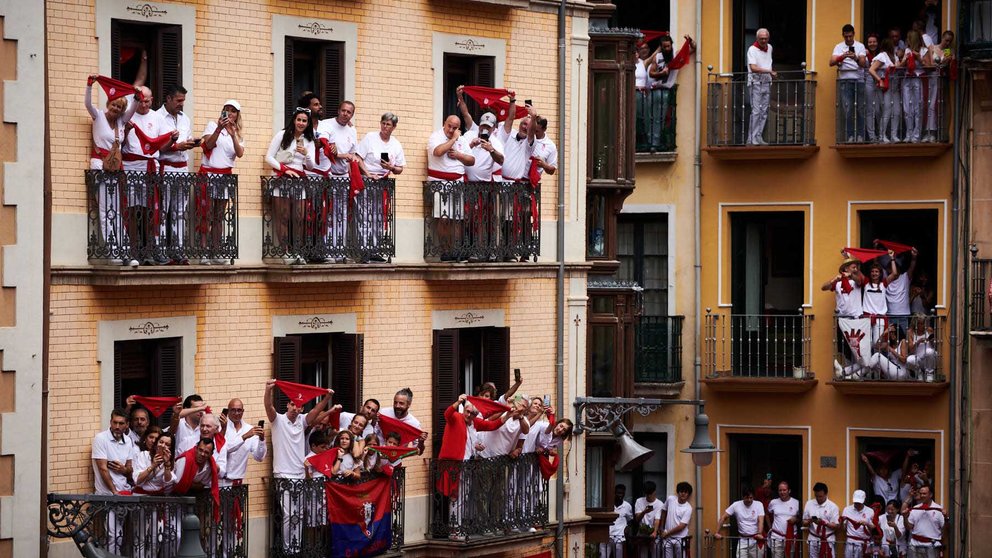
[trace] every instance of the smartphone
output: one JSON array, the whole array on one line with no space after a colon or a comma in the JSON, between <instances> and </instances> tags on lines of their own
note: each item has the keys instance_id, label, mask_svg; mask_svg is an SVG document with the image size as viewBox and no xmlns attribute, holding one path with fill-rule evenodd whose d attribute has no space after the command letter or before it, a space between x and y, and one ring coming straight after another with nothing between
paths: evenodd
<instances>
[{"instance_id":1,"label":"smartphone","mask_svg":"<svg viewBox=\"0 0 992 558\"><path fill-rule=\"evenodd\" d=\"M383 162L389 162L389 156L388 152L381 152L380 155L380 160Z\"/></svg>"},{"instance_id":2,"label":"smartphone","mask_svg":"<svg viewBox=\"0 0 992 558\"><path fill-rule=\"evenodd\" d=\"M849 52L854 54L855 50L854 46L849 46Z\"/></svg>"},{"instance_id":3,"label":"smartphone","mask_svg":"<svg viewBox=\"0 0 992 558\"><path fill-rule=\"evenodd\" d=\"M222 411L222 415L227 416L228 414L228 408L223 408Z\"/></svg>"},{"instance_id":4,"label":"smartphone","mask_svg":"<svg viewBox=\"0 0 992 558\"><path fill-rule=\"evenodd\" d=\"M533 104L532 100L528 99L524 101L525 106L530 106Z\"/></svg>"},{"instance_id":5,"label":"smartphone","mask_svg":"<svg viewBox=\"0 0 992 558\"><path fill-rule=\"evenodd\" d=\"M264 428L264 425L265 421L263 420L259 420L258 423L258 427L260 428Z\"/></svg>"},{"instance_id":6,"label":"smartphone","mask_svg":"<svg viewBox=\"0 0 992 558\"><path fill-rule=\"evenodd\" d=\"M480 133L478 137L479 137L480 140L485 141L489 141L490 135L491 134L485 133Z\"/></svg>"},{"instance_id":7,"label":"smartphone","mask_svg":"<svg viewBox=\"0 0 992 558\"><path fill-rule=\"evenodd\" d=\"M550 407L550 405L551 399L549 394L545 394L543 399L543 403L544 407Z\"/></svg>"},{"instance_id":8,"label":"smartphone","mask_svg":"<svg viewBox=\"0 0 992 558\"><path fill-rule=\"evenodd\" d=\"M514 371L514 381L516 382L520 382L521 380L521 372L519 368L515 368Z\"/></svg>"},{"instance_id":9,"label":"smartphone","mask_svg":"<svg viewBox=\"0 0 992 558\"><path fill-rule=\"evenodd\" d=\"M224 119L228 117L228 111L224 110L222 110L221 114L221 118Z\"/></svg>"},{"instance_id":10,"label":"smartphone","mask_svg":"<svg viewBox=\"0 0 992 558\"><path fill-rule=\"evenodd\" d=\"M193 140L193 145L196 146L200 146L200 145L202 142L202 138L197 138Z\"/></svg>"}]
</instances>

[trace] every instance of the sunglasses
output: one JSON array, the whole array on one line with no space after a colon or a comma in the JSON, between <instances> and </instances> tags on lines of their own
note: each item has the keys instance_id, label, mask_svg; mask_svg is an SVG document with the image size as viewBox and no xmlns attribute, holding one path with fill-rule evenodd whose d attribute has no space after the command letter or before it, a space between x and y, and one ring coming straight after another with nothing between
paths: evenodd
<instances>
[{"instance_id":1,"label":"sunglasses","mask_svg":"<svg viewBox=\"0 0 992 558\"><path fill-rule=\"evenodd\" d=\"M311 110L309 108L297 107L296 107L294 111L294 115L296 113L301 113L299 112L305 113L309 116L311 114Z\"/></svg>"}]
</instances>

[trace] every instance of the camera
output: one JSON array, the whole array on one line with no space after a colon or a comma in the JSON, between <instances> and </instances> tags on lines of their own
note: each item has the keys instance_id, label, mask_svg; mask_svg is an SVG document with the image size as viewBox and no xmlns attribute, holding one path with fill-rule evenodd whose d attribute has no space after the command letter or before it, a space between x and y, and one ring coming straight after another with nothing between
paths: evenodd
<instances>
[{"instance_id":1,"label":"camera","mask_svg":"<svg viewBox=\"0 0 992 558\"><path fill-rule=\"evenodd\" d=\"M851 46L849 46L849 53L854 53L855 51L855 49L853 45Z\"/></svg>"},{"instance_id":2,"label":"camera","mask_svg":"<svg viewBox=\"0 0 992 558\"><path fill-rule=\"evenodd\" d=\"M485 141L489 141L490 135L489 133L480 133L478 137L480 138L478 139Z\"/></svg>"},{"instance_id":3,"label":"camera","mask_svg":"<svg viewBox=\"0 0 992 558\"><path fill-rule=\"evenodd\" d=\"M221 114L221 118L224 119L228 117L228 111L224 110L222 110Z\"/></svg>"}]
</instances>

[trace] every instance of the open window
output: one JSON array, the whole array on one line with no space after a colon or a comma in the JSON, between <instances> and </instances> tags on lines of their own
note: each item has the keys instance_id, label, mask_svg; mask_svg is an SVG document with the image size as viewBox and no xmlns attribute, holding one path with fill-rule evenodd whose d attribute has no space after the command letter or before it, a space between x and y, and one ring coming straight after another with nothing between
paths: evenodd
<instances>
[{"instance_id":1,"label":"open window","mask_svg":"<svg viewBox=\"0 0 992 558\"><path fill-rule=\"evenodd\" d=\"M746 59L747 48L755 42L757 29L764 28L769 30L772 48L773 66L777 72L802 70L801 64L806 61L807 27L807 4L805 0L734 0L733 5L733 68L735 72L747 72Z\"/></svg>"},{"instance_id":2,"label":"open window","mask_svg":"<svg viewBox=\"0 0 992 558\"><path fill-rule=\"evenodd\" d=\"M610 27L662 31L670 31L670 7L668 1L650 0L612 0L616 8L609 22ZM652 48L657 45L652 42Z\"/></svg>"},{"instance_id":3,"label":"open window","mask_svg":"<svg viewBox=\"0 0 992 558\"><path fill-rule=\"evenodd\" d=\"M802 493L803 469L803 437L799 435L771 435L763 434L729 434L730 447L729 462L729 498L731 502L741 499L741 491L744 486L748 486L755 490L755 500L761 500L766 507L769 501L777 497L777 484L785 480L789 485L792 496L801 502L805 500Z\"/></svg>"},{"instance_id":4,"label":"open window","mask_svg":"<svg viewBox=\"0 0 992 558\"><path fill-rule=\"evenodd\" d=\"M803 303L805 249L804 245L805 213L797 211L780 212L731 212L732 294L733 313L738 315L779 314L795 315Z\"/></svg>"},{"instance_id":5,"label":"open window","mask_svg":"<svg viewBox=\"0 0 992 558\"><path fill-rule=\"evenodd\" d=\"M875 495L871 475L866 464L859 458L863 454L868 457L877 472L883 463L888 467L890 474L894 474L897 470L901 471L901 482L905 482L910 474L916 477L914 482L921 483L925 482L931 486L935 501L939 501L937 490L940 486L937 478L935 444L934 439L868 437L858 437L857 442L857 487L863 490L869 495Z\"/></svg>"},{"instance_id":6,"label":"open window","mask_svg":"<svg viewBox=\"0 0 992 558\"><path fill-rule=\"evenodd\" d=\"M469 85L487 87L495 87L495 56L479 56L449 53L444 53L443 64L443 108L442 121L437 124L442 125L444 119L453 114L462 117L457 105L456 89L460 85ZM465 99L466 105L473 117L474 121L478 122L484 112L473 99L466 95ZM518 103L522 104L525 99L519 99ZM463 132L466 126L462 123Z\"/></svg>"},{"instance_id":7,"label":"open window","mask_svg":"<svg viewBox=\"0 0 992 558\"><path fill-rule=\"evenodd\" d=\"M435 330L433 334L433 421L432 430L434 454L439 453L445 425L444 412L462 393L473 395L484 382L493 382L501 395L509 388L510 369L509 364L509 327L479 327Z\"/></svg>"},{"instance_id":8,"label":"open window","mask_svg":"<svg viewBox=\"0 0 992 558\"><path fill-rule=\"evenodd\" d=\"M151 90L156 103L164 102L164 90L182 82L182 26L150 23L113 19L111 23L111 73L113 78L132 84L137 77L142 58L142 52L146 53L148 57L146 86Z\"/></svg>"},{"instance_id":9,"label":"open window","mask_svg":"<svg viewBox=\"0 0 992 558\"><path fill-rule=\"evenodd\" d=\"M334 389L334 402L342 405L346 411L356 412L362 405L362 388L364 340L362 334L328 333L289 335L274 338L274 378L281 380ZM282 411L288 400L281 391L276 390L276 409ZM310 402L306 407L311 409L315 402Z\"/></svg>"},{"instance_id":10,"label":"open window","mask_svg":"<svg viewBox=\"0 0 992 558\"><path fill-rule=\"evenodd\" d=\"M182 338L174 337L144 340L114 341L114 408L123 409L126 405L126 400L130 395L182 397L181 374L182 360ZM172 414L171 407L156 422L161 426L169 425Z\"/></svg>"},{"instance_id":11,"label":"open window","mask_svg":"<svg viewBox=\"0 0 992 558\"><path fill-rule=\"evenodd\" d=\"M935 6L927 7L924 0L864 0L863 7L863 29L859 31L862 37L866 38L868 34L874 32L881 38L887 36L889 30L895 27L899 28L902 40L905 40L907 32L912 28L914 20L922 20L926 26L928 22L936 28L935 34L939 37L941 30L941 0Z\"/></svg>"},{"instance_id":12,"label":"open window","mask_svg":"<svg viewBox=\"0 0 992 558\"><path fill-rule=\"evenodd\" d=\"M664 316L668 314L668 285L669 281L668 258L668 214L621 214L618 218L618 239L617 258L620 263L618 279L633 281L642 287L642 312L644 316Z\"/></svg>"},{"instance_id":13,"label":"open window","mask_svg":"<svg viewBox=\"0 0 992 558\"><path fill-rule=\"evenodd\" d=\"M286 36L285 41L285 87L284 112L286 121L291 116L296 106L297 100L306 91L316 92L323 105L325 117L335 116L340 103L344 100L344 42L308 39Z\"/></svg>"},{"instance_id":14,"label":"open window","mask_svg":"<svg viewBox=\"0 0 992 558\"><path fill-rule=\"evenodd\" d=\"M913 312L932 313L936 304L936 294L938 290L939 269L938 265L940 233L939 222L939 213L937 209L914 209L900 210L887 209L883 210L862 210L857 212L860 225L860 247L872 247L875 239L888 240L915 247L918 251L917 263L910 279L912 286L910 293ZM910 254L905 253L896 257L900 272L907 272L911 259ZM864 271L868 271L866 265Z\"/></svg>"}]
</instances>

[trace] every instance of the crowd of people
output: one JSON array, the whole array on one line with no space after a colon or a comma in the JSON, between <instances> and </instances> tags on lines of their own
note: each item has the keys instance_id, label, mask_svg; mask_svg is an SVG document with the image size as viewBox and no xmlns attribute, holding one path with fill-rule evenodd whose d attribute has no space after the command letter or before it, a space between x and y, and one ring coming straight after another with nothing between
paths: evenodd
<instances>
[{"instance_id":1,"label":"crowd of people","mask_svg":"<svg viewBox=\"0 0 992 558\"><path fill-rule=\"evenodd\" d=\"M897 255L891 248L868 262L868 275L862 272L863 261L851 255L856 249L845 249L842 253L845 258L836 274L820 287L835 294L838 325L838 353L846 362L834 361L835 377L849 379L865 379L878 377L891 380L916 380L935 381L938 358L936 347L935 322L932 313L936 297L925 272L917 270L918 249L908 247L907 251Z\"/></svg>"},{"instance_id":2,"label":"crowd of people","mask_svg":"<svg viewBox=\"0 0 992 558\"><path fill-rule=\"evenodd\" d=\"M670 495L663 500L658 498L656 483L647 480L642 487L645 495L637 499L632 506L626 499L626 486L620 483L615 486L613 511L618 515L608 530L609 541L599 544L599 558L620 558L633 555L643 558L681 558L689 556L691 537L689 527L693 512L693 505L689 501L694 488L687 482L679 482L676 486L676 494Z\"/></svg>"},{"instance_id":3,"label":"crowd of people","mask_svg":"<svg viewBox=\"0 0 992 558\"><path fill-rule=\"evenodd\" d=\"M637 62L635 68L636 148L637 152L649 152L670 151L674 150L675 122L675 106L676 83L679 69L687 63L689 55L696 50L695 43L689 35L684 36L685 42L678 54L674 51L674 39L666 32L642 31L643 37L636 45ZM650 44L654 40L659 41L653 51Z\"/></svg>"}]
</instances>

